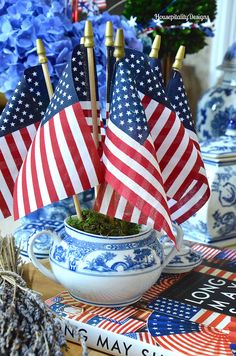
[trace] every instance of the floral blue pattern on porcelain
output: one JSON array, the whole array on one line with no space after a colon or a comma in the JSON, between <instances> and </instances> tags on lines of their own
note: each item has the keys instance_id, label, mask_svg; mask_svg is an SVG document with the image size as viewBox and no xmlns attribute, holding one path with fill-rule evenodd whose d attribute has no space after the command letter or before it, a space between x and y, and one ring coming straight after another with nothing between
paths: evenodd
<instances>
[{"instance_id":1,"label":"floral blue pattern on porcelain","mask_svg":"<svg viewBox=\"0 0 236 356\"><path fill-rule=\"evenodd\" d=\"M116 243L116 239L107 239L107 242L89 242L85 240L80 240L68 235L64 229L58 234L63 241L63 244L55 246L51 254L51 258L54 262L58 262L66 268L72 271L76 271L77 268L76 261L79 261L79 269L82 270L100 272L117 272L124 271L141 270L145 268L157 266L157 260L154 258L153 249L163 262L163 250L159 242L156 237L156 234L153 230L148 237L142 240L132 242L132 241L121 243L119 237L119 243ZM121 251L128 251L124 256L118 253Z\"/></svg>"},{"instance_id":2,"label":"floral blue pattern on porcelain","mask_svg":"<svg viewBox=\"0 0 236 356\"><path fill-rule=\"evenodd\" d=\"M31 220L33 221L23 223L20 227L17 228L14 234L16 244L20 249L20 254L24 257L28 258L28 243L31 236L40 231L45 230L49 230L54 231L60 228L63 224L61 221L45 219L40 219L36 220ZM35 242L34 249L35 253L38 258L46 258L49 256L49 252L52 242L51 236L45 233L38 238Z\"/></svg>"}]
</instances>

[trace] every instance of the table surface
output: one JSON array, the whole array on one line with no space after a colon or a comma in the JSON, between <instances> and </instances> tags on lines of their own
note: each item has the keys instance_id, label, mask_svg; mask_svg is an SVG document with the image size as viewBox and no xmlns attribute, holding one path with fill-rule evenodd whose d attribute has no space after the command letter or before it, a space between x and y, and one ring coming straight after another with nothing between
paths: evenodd
<instances>
[{"instance_id":1,"label":"table surface","mask_svg":"<svg viewBox=\"0 0 236 356\"><path fill-rule=\"evenodd\" d=\"M30 288L42 294L44 300L48 299L54 296L65 289L63 286L52 281L47 278L40 272L30 263L29 263L24 266L24 278ZM64 355L69 356L82 355L82 353L80 345L67 341L68 351L65 351ZM108 355L105 353L103 353L90 349L89 348L88 353L89 356L95 356ZM48 263L45 259L43 262L44 265L48 266Z\"/></svg>"}]
</instances>

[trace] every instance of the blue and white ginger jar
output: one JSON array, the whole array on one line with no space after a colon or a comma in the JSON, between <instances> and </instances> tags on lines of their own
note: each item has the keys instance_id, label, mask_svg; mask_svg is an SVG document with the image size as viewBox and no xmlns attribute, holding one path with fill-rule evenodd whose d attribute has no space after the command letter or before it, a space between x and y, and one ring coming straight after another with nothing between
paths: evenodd
<instances>
[{"instance_id":1,"label":"blue and white ginger jar","mask_svg":"<svg viewBox=\"0 0 236 356\"><path fill-rule=\"evenodd\" d=\"M230 118L235 117L236 115L236 43L234 43L228 50L225 55L223 62L218 68L224 71L223 78L220 83L211 88L203 94L198 104L196 124L197 132L200 141L201 141L224 135Z\"/></svg>"},{"instance_id":2,"label":"blue and white ginger jar","mask_svg":"<svg viewBox=\"0 0 236 356\"><path fill-rule=\"evenodd\" d=\"M236 120L231 120L225 135L218 138L213 138L200 144L207 175L211 191L211 195L208 201L198 212L182 225L185 235L185 237L202 242L214 242L228 240L236 237Z\"/></svg>"}]
</instances>

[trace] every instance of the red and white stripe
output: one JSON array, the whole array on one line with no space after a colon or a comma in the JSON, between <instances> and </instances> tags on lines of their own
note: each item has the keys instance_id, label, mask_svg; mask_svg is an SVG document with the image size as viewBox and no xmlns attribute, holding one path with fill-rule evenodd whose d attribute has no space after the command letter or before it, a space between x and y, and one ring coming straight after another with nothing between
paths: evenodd
<instances>
[{"instance_id":1,"label":"red and white stripe","mask_svg":"<svg viewBox=\"0 0 236 356\"><path fill-rule=\"evenodd\" d=\"M224 259L233 261L236 260L236 250L225 249L221 252L223 252L224 258Z\"/></svg>"},{"instance_id":2,"label":"red and white stripe","mask_svg":"<svg viewBox=\"0 0 236 356\"><path fill-rule=\"evenodd\" d=\"M198 244L194 244L192 247L195 251L200 252L202 256L206 259L211 259L217 255L220 251L219 249L210 247L203 245Z\"/></svg>"},{"instance_id":3,"label":"red and white stripe","mask_svg":"<svg viewBox=\"0 0 236 356\"><path fill-rule=\"evenodd\" d=\"M220 277L218 278L223 278L232 281L236 281L236 272L231 272L219 269L213 267L209 267L204 265L197 266L194 270L198 272L210 275Z\"/></svg>"},{"instance_id":4,"label":"red and white stripe","mask_svg":"<svg viewBox=\"0 0 236 356\"><path fill-rule=\"evenodd\" d=\"M137 309L130 307L122 308L118 310L114 309L107 308L101 307L92 307L90 312L96 315L97 315L110 319L112 319L119 322L123 321L135 313Z\"/></svg>"},{"instance_id":5,"label":"red and white stripe","mask_svg":"<svg viewBox=\"0 0 236 356\"><path fill-rule=\"evenodd\" d=\"M229 338L227 334L215 328L200 326L200 332L194 332L182 334L173 334L162 336L154 337L158 344L166 349L176 351L188 356L197 356L195 355L208 356L216 355L219 356L232 356L232 352L230 348Z\"/></svg>"},{"instance_id":6,"label":"red and white stripe","mask_svg":"<svg viewBox=\"0 0 236 356\"><path fill-rule=\"evenodd\" d=\"M139 340L146 343L147 344L156 346L157 343L156 342L154 338L154 336L153 338L149 332L139 332L138 334L137 332L137 336Z\"/></svg>"},{"instance_id":7,"label":"red and white stripe","mask_svg":"<svg viewBox=\"0 0 236 356\"><path fill-rule=\"evenodd\" d=\"M17 179L14 192L14 216L17 219L41 207L73 195L95 186L103 180L103 176L99 156L95 146L81 108L80 104L77 103L64 109L40 127L24 161Z\"/></svg>"},{"instance_id":8,"label":"red and white stripe","mask_svg":"<svg viewBox=\"0 0 236 356\"><path fill-rule=\"evenodd\" d=\"M80 104L84 114L85 118L90 129L92 134L93 134L93 122L91 105L91 101L81 101ZM98 101L97 102L97 120L98 132L99 142L103 142L105 138L105 130L102 119L100 113L100 105Z\"/></svg>"},{"instance_id":9,"label":"red and white stripe","mask_svg":"<svg viewBox=\"0 0 236 356\"><path fill-rule=\"evenodd\" d=\"M121 324L113 322L109 320L103 320L96 326L102 329L108 330L115 333L120 333L122 334L127 333L134 332L141 328L145 326L146 324L145 322L134 319L130 319L126 322Z\"/></svg>"},{"instance_id":10,"label":"red and white stripe","mask_svg":"<svg viewBox=\"0 0 236 356\"><path fill-rule=\"evenodd\" d=\"M35 135L40 122L30 125L8 134L6 136L0 137L0 185L1 189L0 194L1 207L0 214L0 218L5 218L13 214L13 197L14 185L21 166L27 154L29 148Z\"/></svg>"},{"instance_id":11,"label":"red and white stripe","mask_svg":"<svg viewBox=\"0 0 236 356\"><path fill-rule=\"evenodd\" d=\"M221 330L227 330L232 322L230 316L223 314L204 309L202 309L194 315L190 320L206 326L213 327L217 328Z\"/></svg>"},{"instance_id":12,"label":"red and white stripe","mask_svg":"<svg viewBox=\"0 0 236 356\"><path fill-rule=\"evenodd\" d=\"M108 183L133 206L142 212L142 214L148 217L152 220L151 225L159 230L163 229L171 239L175 240L169 215L169 210L167 204L165 192L163 188L163 183L156 157L155 151L150 135L142 145L133 139L122 130L121 130L110 120L108 125L104 148L103 161L106 168L105 173L105 181Z\"/></svg>"},{"instance_id":13,"label":"red and white stripe","mask_svg":"<svg viewBox=\"0 0 236 356\"><path fill-rule=\"evenodd\" d=\"M139 95L143 105L150 129L156 151L157 158L160 168L171 214L171 219L181 223L186 220L203 206L208 199L210 192L203 162L201 158L200 152L196 147L196 143L190 137L188 132L173 111L140 92Z\"/></svg>"}]
</instances>

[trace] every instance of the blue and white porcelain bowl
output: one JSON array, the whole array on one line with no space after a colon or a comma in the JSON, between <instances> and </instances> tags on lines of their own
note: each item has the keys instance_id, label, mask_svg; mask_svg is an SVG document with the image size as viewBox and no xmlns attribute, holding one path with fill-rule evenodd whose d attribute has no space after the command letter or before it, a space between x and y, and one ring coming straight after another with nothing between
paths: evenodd
<instances>
[{"instance_id":1,"label":"blue and white porcelain bowl","mask_svg":"<svg viewBox=\"0 0 236 356\"><path fill-rule=\"evenodd\" d=\"M164 258L162 246L158 239L161 234L143 226L141 232L136 235L120 237L115 236L107 237L91 234L78 230L68 225L65 219L65 227L60 230L57 236L55 233L51 233L54 242L50 252L50 263L52 271L48 269L39 262L36 257L33 250L35 241L46 231L44 231L35 235L30 239L28 253L34 265L49 278L60 283L69 290L72 296L83 302L94 305L111 306L121 306L130 304L135 302L156 282L167 263L174 257L176 250L173 246L169 254ZM177 236L177 240L180 244L182 240L182 231L180 227L176 226Z\"/></svg>"},{"instance_id":2,"label":"blue and white porcelain bowl","mask_svg":"<svg viewBox=\"0 0 236 356\"><path fill-rule=\"evenodd\" d=\"M63 226L63 222L55 220L45 219L38 219L24 222L21 226L17 228L14 234L15 239L16 243L16 246L20 247L20 254L24 262L29 262L30 260L28 254L28 246L30 237L43 230L48 230L52 231L56 230L62 226ZM52 242L51 235L46 233L40 236L35 242L34 247L34 252L38 259L48 258L50 249Z\"/></svg>"}]
</instances>

